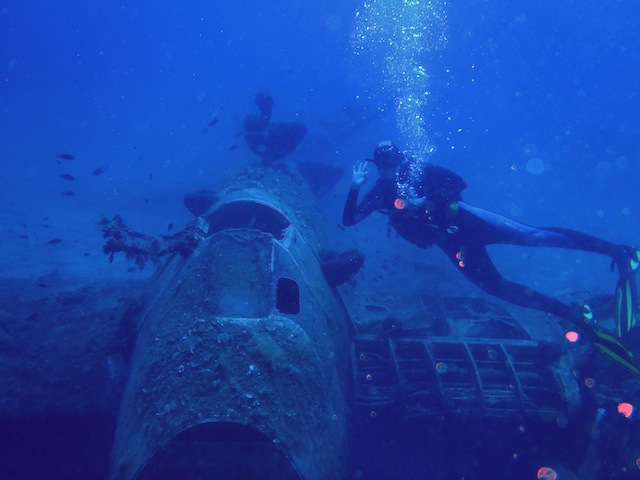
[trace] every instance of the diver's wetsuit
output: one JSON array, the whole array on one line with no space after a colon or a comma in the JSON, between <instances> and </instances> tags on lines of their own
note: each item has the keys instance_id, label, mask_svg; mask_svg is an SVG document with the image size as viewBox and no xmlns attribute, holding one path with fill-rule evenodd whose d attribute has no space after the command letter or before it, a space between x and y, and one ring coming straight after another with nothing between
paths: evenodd
<instances>
[{"instance_id":1,"label":"diver's wetsuit","mask_svg":"<svg viewBox=\"0 0 640 480\"><path fill-rule=\"evenodd\" d=\"M434 244L438 245L456 267L471 281L489 293L521 306L540 310L560 316L578 324L584 321L583 310L544 295L528 287L507 280L497 271L486 250L486 245L497 244L552 247L589 251L608 255L618 260L623 254L623 247L573 230L560 228L538 228L520 223L499 215L461 202L459 195L450 202L443 202L428 214L421 208L394 208L394 202L397 198L396 181L381 178L365 196L361 203L357 204L358 190L350 189L343 213L343 225L349 226L359 222L376 210L389 214L389 223L404 239L422 248L429 248Z\"/></svg>"}]
</instances>

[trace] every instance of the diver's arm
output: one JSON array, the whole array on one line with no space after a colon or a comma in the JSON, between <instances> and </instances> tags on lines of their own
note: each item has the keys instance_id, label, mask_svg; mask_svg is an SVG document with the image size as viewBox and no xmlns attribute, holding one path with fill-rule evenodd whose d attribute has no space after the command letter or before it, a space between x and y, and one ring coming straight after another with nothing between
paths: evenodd
<instances>
[{"instance_id":1,"label":"diver's arm","mask_svg":"<svg viewBox=\"0 0 640 480\"><path fill-rule=\"evenodd\" d=\"M358 206L357 208L357 203L359 188L355 188L351 187L349 191L345 205L343 211L342 222L344 226L351 226L355 224L362 219L357 214Z\"/></svg>"},{"instance_id":2,"label":"diver's arm","mask_svg":"<svg viewBox=\"0 0 640 480\"><path fill-rule=\"evenodd\" d=\"M372 213L376 211L386 211L393 203L393 198L389 198L389 183L379 180L364 196L361 202L358 205L357 201L359 189L351 188L345 206L343 213L343 225L347 226L351 226L361 221L367 217Z\"/></svg>"},{"instance_id":3,"label":"diver's arm","mask_svg":"<svg viewBox=\"0 0 640 480\"><path fill-rule=\"evenodd\" d=\"M343 211L342 222L344 226L351 226L357 223L370 214L373 210L369 211L365 213L363 209L365 202L359 206L357 203L359 191L362 185L366 182L368 177L366 169L366 162L362 162L353 167L352 182Z\"/></svg>"}]
</instances>

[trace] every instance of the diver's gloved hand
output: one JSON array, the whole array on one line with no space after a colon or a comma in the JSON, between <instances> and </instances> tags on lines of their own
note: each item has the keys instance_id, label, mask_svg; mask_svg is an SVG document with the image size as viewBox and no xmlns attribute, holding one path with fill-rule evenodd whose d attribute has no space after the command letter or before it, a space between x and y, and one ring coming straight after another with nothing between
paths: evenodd
<instances>
[{"instance_id":1,"label":"diver's gloved hand","mask_svg":"<svg viewBox=\"0 0 640 480\"><path fill-rule=\"evenodd\" d=\"M368 177L368 173L366 167L366 162L362 162L353 166L353 170L351 186L351 189L357 190L367 181Z\"/></svg>"}]
</instances>

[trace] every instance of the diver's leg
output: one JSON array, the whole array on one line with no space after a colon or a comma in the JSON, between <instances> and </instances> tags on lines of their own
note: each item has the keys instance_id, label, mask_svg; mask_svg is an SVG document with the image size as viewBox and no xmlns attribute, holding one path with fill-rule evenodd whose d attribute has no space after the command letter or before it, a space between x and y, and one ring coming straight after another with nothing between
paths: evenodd
<instances>
[{"instance_id":1,"label":"diver's leg","mask_svg":"<svg viewBox=\"0 0 640 480\"><path fill-rule=\"evenodd\" d=\"M459 213L456 219L461 225L461 229L473 234L476 242L484 245L495 244L509 244L525 246L543 246L558 247L568 245L568 240L560 232L546 231L539 228L521 223L504 216L461 202L459 202Z\"/></svg>"},{"instance_id":2,"label":"diver's leg","mask_svg":"<svg viewBox=\"0 0 640 480\"><path fill-rule=\"evenodd\" d=\"M498 271L483 246L462 246L458 248L452 243L439 245L447 256L465 277L488 293L520 306L544 311L567 319L575 323L583 323L584 318L580 312L581 310L540 293L526 286L506 280Z\"/></svg>"},{"instance_id":3,"label":"diver's leg","mask_svg":"<svg viewBox=\"0 0 640 480\"><path fill-rule=\"evenodd\" d=\"M627 246L614 244L605 240L580 232L571 229L554 227L544 227L537 230L549 234L551 238L556 238L559 244L555 245L545 245L544 240L539 246L556 246L563 248L587 251L608 255L612 257L616 261L625 259L629 255L625 250Z\"/></svg>"},{"instance_id":4,"label":"diver's leg","mask_svg":"<svg viewBox=\"0 0 640 480\"><path fill-rule=\"evenodd\" d=\"M462 222L475 232L480 232L481 242L485 244L509 244L525 246L532 246L553 247L589 251L609 255L616 260L628 257L628 253L624 252L624 246L614 244L596 237L566 228L544 227L536 227L521 223L504 216L469 205L463 202L459 202L459 206Z\"/></svg>"}]
</instances>

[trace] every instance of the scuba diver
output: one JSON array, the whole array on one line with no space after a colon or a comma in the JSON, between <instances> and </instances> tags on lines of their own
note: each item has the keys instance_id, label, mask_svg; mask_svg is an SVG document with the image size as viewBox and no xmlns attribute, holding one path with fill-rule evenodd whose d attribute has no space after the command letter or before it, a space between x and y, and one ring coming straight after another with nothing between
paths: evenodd
<instances>
[{"instance_id":1,"label":"scuba diver","mask_svg":"<svg viewBox=\"0 0 640 480\"><path fill-rule=\"evenodd\" d=\"M464 276L487 292L517 305L550 313L566 319L576 325L597 350L639 378L640 374L631 354L619 339L628 334L635 325L635 309L637 302L635 275L640 262L640 251L630 246L617 245L595 237L565 228L539 228L520 223L494 213L470 205L462 201L461 192L468 186L461 176L443 167L410 159L393 143L386 141L375 146L372 162L377 167L379 179L358 205L359 190L367 180L366 160L353 167L352 183L343 212L343 225L352 226L376 211L387 213L391 227L406 240L421 248L437 245ZM492 244L552 247L587 251L609 255L618 269L620 276L616 289L616 310L617 336L597 326L593 321L593 314L589 305L570 305L535 291L528 287L507 280L497 271L485 247Z\"/></svg>"}]
</instances>

